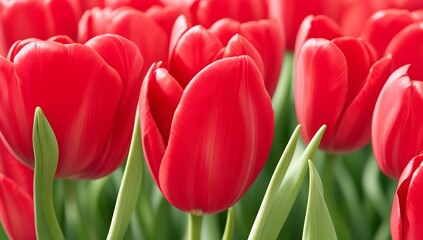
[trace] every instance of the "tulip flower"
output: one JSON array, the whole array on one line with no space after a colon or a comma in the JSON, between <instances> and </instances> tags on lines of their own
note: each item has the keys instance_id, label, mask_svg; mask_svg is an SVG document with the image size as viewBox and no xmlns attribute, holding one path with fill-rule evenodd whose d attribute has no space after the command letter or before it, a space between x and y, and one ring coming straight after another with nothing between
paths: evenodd
<instances>
[{"instance_id":1,"label":"tulip flower","mask_svg":"<svg viewBox=\"0 0 423 240\"><path fill-rule=\"evenodd\" d=\"M0 132L14 155L21 161L30 166L34 165L32 134L35 107L42 108L53 129L59 145L59 161L55 177L72 178L99 178L112 172L122 163L127 154L131 137L132 127L141 84L140 72L143 66L143 60L135 44L122 37L114 35L102 35L88 41L84 45L74 43L67 37L57 37L56 41L29 41L17 42L10 52L9 59L0 58L0 84L3 90L0 95L0 104L2 111L0 118Z\"/></svg>"},{"instance_id":2,"label":"tulip flower","mask_svg":"<svg viewBox=\"0 0 423 240\"><path fill-rule=\"evenodd\" d=\"M148 16L144 13L135 9L127 8L119 8L115 10L108 8L101 9L95 8L86 11L79 22L79 42L85 42L95 36L106 33L111 33L120 35L134 42L144 56L145 66L150 66L153 62L166 60L167 58L169 39L168 35L155 20Z\"/></svg>"},{"instance_id":3,"label":"tulip flower","mask_svg":"<svg viewBox=\"0 0 423 240\"><path fill-rule=\"evenodd\" d=\"M1 55L5 56L8 48L10 48L15 41L33 37L35 38L46 39L52 36L62 34L67 35L73 39L76 39L77 31L77 24L81 13L78 4L72 0L53 0L49 1L39 0L18 0L14 1L0 1L1 19L2 31L3 29L4 43L3 52L0 52Z\"/></svg>"},{"instance_id":4,"label":"tulip flower","mask_svg":"<svg viewBox=\"0 0 423 240\"><path fill-rule=\"evenodd\" d=\"M269 18L267 6L267 0L234 0L230 1L212 0L195 0L190 7L192 19L195 24L200 24L207 28L214 24L218 20L224 18L230 18L240 22L256 21L261 19L265 19Z\"/></svg>"},{"instance_id":5,"label":"tulip flower","mask_svg":"<svg viewBox=\"0 0 423 240\"><path fill-rule=\"evenodd\" d=\"M422 217L423 211L422 204L423 198L421 194L423 187L423 176L422 167L423 155L419 154L412 159L405 168L400 177L397 190L394 199L392 208L390 225L391 229L391 235L393 240L422 239L423 237L423 230L421 227L423 223L423 219Z\"/></svg>"},{"instance_id":6,"label":"tulip flower","mask_svg":"<svg viewBox=\"0 0 423 240\"><path fill-rule=\"evenodd\" d=\"M187 82L201 69L216 59L224 57L246 54L253 58L258 66L263 75L266 88L270 96L272 96L278 83L283 55L283 38L272 20L263 20L244 23L240 23L234 20L226 19L222 19L218 21L207 30L203 27L199 25L192 27L192 25L185 17L181 17L176 21L170 41L169 66L169 71L182 82ZM238 40L242 41L242 47L237 49L232 47ZM190 43L199 42L199 38L203 40L203 45L195 44ZM196 58L197 51L203 57L199 59Z\"/></svg>"},{"instance_id":7,"label":"tulip flower","mask_svg":"<svg viewBox=\"0 0 423 240\"><path fill-rule=\"evenodd\" d=\"M411 71L412 65L407 65L400 68L392 74L381 92L376 105L373 117L372 130L372 142L374 155L377 162L382 171L388 176L397 179L412 157L419 153L423 150L423 125L421 121L423 114L421 107L423 103L423 95L421 91L423 84L419 79L423 79L423 75L416 75Z\"/></svg>"},{"instance_id":8,"label":"tulip flower","mask_svg":"<svg viewBox=\"0 0 423 240\"><path fill-rule=\"evenodd\" d=\"M16 160L14 156L11 155L2 142L0 142L0 207L0 221L10 239L36 239L34 219L33 192L33 171L29 168Z\"/></svg>"},{"instance_id":9,"label":"tulip flower","mask_svg":"<svg viewBox=\"0 0 423 240\"><path fill-rule=\"evenodd\" d=\"M390 73L391 59L387 57L375 62L375 54L370 45L363 40L350 37L343 37L330 40L319 38L311 38L304 43L299 52L295 72L294 94L295 106L298 120L302 127L302 137L308 143L323 123L328 126L320 144L321 149L332 152L349 152L359 149L369 142L371 121L374 106L379 93Z\"/></svg>"},{"instance_id":10,"label":"tulip flower","mask_svg":"<svg viewBox=\"0 0 423 240\"><path fill-rule=\"evenodd\" d=\"M333 0L306 0L298 1L284 0L269 0L269 16L278 20L281 26L284 26L285 33L287 46L288 49L293 50L296 44L296 40L297 32L304 18L310 15L325 15L339 23L339 21L343 8L343 1Z\"/></svg>"},{"instance_id":11,"label":"tulip flower","mask_svg":"<svg viewBox=\"0 0 423 240\"><path fill-rule=\"evenodd\" d=\"M225 210L239 200L257 177L267 159L273 139L274 117L270 98L265 89L260 71L253 60L246 55L234 57L228 57L209 63L187 81L156 65L149 70L143 85L140 98L141 133L146 160L154 180L166 198L177 208L197 215L215 213ZM213 46L202 40L205 55L211 51Z\"/></svg>"}]
</instances>

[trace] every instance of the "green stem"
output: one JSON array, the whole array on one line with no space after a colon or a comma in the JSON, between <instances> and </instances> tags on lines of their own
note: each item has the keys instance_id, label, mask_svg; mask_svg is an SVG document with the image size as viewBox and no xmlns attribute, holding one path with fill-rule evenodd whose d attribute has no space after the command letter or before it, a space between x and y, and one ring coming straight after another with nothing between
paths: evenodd
<instances>
[{"instance_id":1,"label":"green stem","mask_svg":"<svg viewBox=\"0 0 423 240\"><path fill-rule=\"evenodd\" d=\"M127 228L129 224L139 196L141 188L142 176L142 160L141 139L139 121L139 115L137 111L132 138L132 139L127 162L121 186L119 191L111 224L107 238L108 240L123 239Z\"/></svg>"},{"instance_id":2,"label":"green stem","mask_svg":"<svg viewBox=\"0 0 423 240\"><path fill-rule=\"evenodd\" d=\"M233 207L232 207L228 209L227 213L227 217L225 229L222 239L223 240L231 240L233 235L235 222L235 211Z\"/></svg>"},{"instance_id":3,"label":"green stem","mask_svg":"<svg viewBox=\"0 0 423 240\"><path fill-rule=\"evenodd\" d=\"M201 231L202 219L202 215L197 215L190 213L192 214L189 214L188 235L188 240L200 240L201 238Z\"/></svg>"}]
</instances>

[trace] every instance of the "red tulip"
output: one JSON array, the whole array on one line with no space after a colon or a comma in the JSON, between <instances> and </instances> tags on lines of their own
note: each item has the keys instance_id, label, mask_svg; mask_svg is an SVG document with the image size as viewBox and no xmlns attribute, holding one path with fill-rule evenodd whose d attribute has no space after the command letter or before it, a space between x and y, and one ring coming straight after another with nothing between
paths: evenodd
<instances>
[{"instance_id":1,"label":"red tulip","mask_svg":"<svg viewBox=\"0 0 423 240\"><path fill-rule=\"evenodd\" d=\"M405 168L401 175L396 193L394 199L391 215L391 223L390 221L392 240L423 239L423 230L422 228L423 220L422 216L423 212L423 206L422 204L423 198L421 193L423 189L423 176L422 167L423 155L421 154L414 157Z\"/></svg>"},{"instance_id":2,"label":"red tulip","mask_svg":"<svg viewBox=\"0 0 423 240\"><path fill-rule=\"evenodd\" d=\"M4 49L8 49L15 41L33 37L43 39L60 34L67 35L76 40L77 30L77 24L80 13L79 5L72 0L53 0L49 1L37 0L17 0L15 1L2 1L1 14L1 22L4 38L5 45ZM1 53L4 56L6 52Z\"/></svg>"},{"instance_id":3,"label":"red tulip","mask_svg":"<svg viewBox=\"0 0 423 240\"><path fill-rule=\"evenodd\" d=\"M269 18L267 6L267 0L233 0L229 1L215 0L197 0L193 2L190 8L192 18L195 24L200 24L207 28L214 24L218 20L224 18L230 18L240 22L256 21L261 19L265 19Z\"/></svg>"},{"instance_id":4,"label":"red tulip","mask_svg":"<svg viewBox=\"0 0 423 240\"><path fill-rule=\"evenodd\" d=\"M114 35L103 35L88 41L85 45L70 43L71 39L61 38L55 38L59 42L47 41L38 41L18 43L11 49L10 60L0 58L0 83L3 90L0 95L0 104L2 111L0 115L0 131L13 153L20 160L31 166L34 164L32 141L32 130L35 108L40 105L52 127L57 139L59 147L59 160L56 177L77 178L96 178L109 174L123 162L127 154L132 132L131 122L134 118L141 84L140 74L143 64L142 58L136 46L128 40Z\"/></svg>"},{"instance_id":5,"label":"red tulip","mask_svg":"<svg viewBox=\"0 0 423 240\"><path fill-rule=\"evenodd\" d=\"M265 89L261 74L254 61L248 55L221 59L207 64L191 77L191 73L183 80L157 65L152 67L147 75L141 91L140 101L141 131L144 152L152 176L166 198L176 207L182 210L196 214L216 213L225 210L236 202L247 190L261 171L269 153L273 137L273 112L270 98ZM211 52L214 45L200 38L195 38L190 43L202 43L203 54ZM196 55L201 61L210 55Z\"/></svg>"},{"instance_id":6,"label":"red tulip","mask_svg":"<svg viewBox=\"0 0 423 240\"><path fill-rule=\"evenodd\" d=\"M36 239L34 219L33 192L33 171L19 162L11 155L1 141L0 144L0 217L1 223L10 239Z\"/></svg>"},{"instance_id":7,"label":"red tulip","mask_svg":"<svg viewBox=\"0 0 423 240\"><path fill-rule=\"evenodd\" d=\"M338 22L340 18L343 8L343 1L335 0L303 0L299 1L285 0L269 0L269 13L271 17L277 19L284 28L286 39L288 49L293 50L295 46L297 32L304 18L310 15L325 15L333 19Z\"/></svg>"},{"instance_id":8,"label":"red tulip","mask_svg":"<svg viewBox=\"0 0 423 240\"><path fill-rule=\"evenodd\" d=\"M400 9L390 9L376 12L368 21L362 35L364 39L370 42L374 46L378 53L379 57L382 57L385 53L386 48L392 39L402 30L413 23L418 22L420 14L416 13L412 13L406 10Z\"/></svg>"},{"instance_id":9,"label":"red tulip","mask_svg":"<svg viewBox=\"0 0 423 240\"><path fill-rule=\"evenodd\" d=\"M369 142L372 112L378 95L390 72L390 58L386 57L375 63L375 56L370 45L362 40L349 37L344 37L328 40L319 38L307 40L300 50L296 64L294 93L296 111L299 122L302 126L302 135L307 144L316 132L324 124L328 125L320 145L321 149L332 152L349 152L359 149Z\"/></svg>"},{"instance_id":10,"label":"red tulip","mask_svg":"<svg viewBox=\"0 0 423 240\"><path fill-rule=\"evenodd\" d=\"M423 103L423 94L421 90L423 86L423 82L417 79L423 79L423 75L416 75L411 71L412 65L407 65L400 68L392 74L381 92L376 105L373 117L372 130L372 141L374 156L382 171L387 175L393 178L398 178L412 157L419 153L423 150L423 124L421 121L423 114L421 107Z\"/></svg>"}]
</instances>

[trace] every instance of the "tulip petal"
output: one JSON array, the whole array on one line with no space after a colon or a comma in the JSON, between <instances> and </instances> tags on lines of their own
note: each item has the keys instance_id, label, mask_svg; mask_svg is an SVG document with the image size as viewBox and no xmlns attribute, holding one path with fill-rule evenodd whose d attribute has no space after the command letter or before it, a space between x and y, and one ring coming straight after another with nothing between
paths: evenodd
<instances>
[{"instance_id":1,"label":"tulip petal","mask_svg":"<svg viewBox=\"0 0 423 240\"><path fill-rule=\"evenodd\" d=\"M423 103L423 82L417 81L411 81L408 75L409 65L407 65L394 72L387 81L378 98L374 111L372 123L372 143L374 155L377 162L382 171L388 176L394 178L398 178L405 167L412 157L418 154L423 148L423 140L421 137L423 134L423 125L420 120L423 119L423 111L420 110Z\"/></svg>"},{"instance_id":2,"label":"tulip petal","mask_svg":"<svg viewBox=\"0 0 423 240\"><path fill-rule=\"evenodd\" d=\"M15 70L25 110L25 119L20 119L21 115L8 116L9 120L25 126L24 129L19 125L10 130L2 128L2 132L12 149L21 149L19 145L13 145L8 140L16 138L16 130L23 130L22 135L27 139L31 138L34 109L39 106L43 109L47 118L51 124L59 143L60 158L56 176L63 177L70 177L84 169L95 159L104 147L111 130L117 108L123 92L122 82L117 72L106 63L98 54L88 47L78 44L70 44L64 45L52 42L35 42L27 45L16 55L14 60ZM21 159L29 164L33 164L33 154L26 152L26 159ZM14 100L20 97L11 97Z\"/></svg>"},{"instance_id":3,"label":"tulip petal","mask_svg":"<svg viewBox=\"0 0 423 240\"><path fill-rule=\"evenodd\" d=\"M375 48L377 52L379 57L382 57L389 43L395 36L398 33L407 26L415 22L411 15L409 11L402 9L387 9L389 10L380 11L372 15L372 16L368 21L363 31L362 35L363 39L367 41L372 44Z\"/></svg>"},{"instance_id":4,"label":"tulip petal","mask_svg":"<svg viewBox=\"0 0 423 240\"><path fill-rule=\"evenodd\" d=\"M142 81L141 74L143 67L143 59L136 45L130 41L122 37L114 35L101 35L90 40L85 44L100 54L103 59L113 68L117 71L121 79L124 93L120 99L110 135L104 149L99 157L85 171L81 173L85 178L91 175L97 177L102 176L109 173L118 167L125 158L129 149L132 133L132 127L135 116Z\"/></svg>"},{"instance_id":5,"label":"tulip petal","mask_svg":"<svg viewBox=\"0 0 423 240\"><path fill-rule=\"evenodd\" d=\"M247 55L251 57L257 65L257 66L262 74L263 78L265 77L265 73L264 66L263 62L259 53L249 41L245 38L240 35L236 34L229 41L227 46L224 51L223 56L223 58L243 55Z\"/></svg>"},{"instance_id":6,"label":"tulip petal","mask_svg":"<svg viewBox=\"0 0 423 240\"><path fill-rule=\"evenodd\" d=\"M254 22L248 22L241 25L240 34L246 38L257 50L259 52L265 67L265 74L264 79L266 88L270 96L273 96L273 94L279 81L280 74L283 60L285 44L285 40L277 25L276 21L270 19L268 20L262 20Z\"/></svg>"},{"instance_id":7,"label":"tulip petal","mask_svg":"<svg viewBox=\"0 0 423 240\"><path fill-rule=\"evenodd\" d=\"M185 32L192 27L192 25L190 21L183 15L180 15L175 21L170 37L168 60L170 62L171 60L177 44Z\"/></svg>"},{"instance_id":8,"label":"tulip petal","mask_svg":"<svg viewBox=\"0 0 423 240\"><path fill-rule=\"evenodd\" d=\"M235 34L240 32L240 26L241 26L240 22L227 18L223 18L214 23L209 29L209 31L217 36L221 41L223 45L227 45L229 41Z\"/></svg>"},{"instance_id":9,"label":"tulip petal","mask_svg":"<svg viewBox=\"0 0 423 240\"><path fill-rule=\"evenodd\" d=\"M423 59L420 54L415 54L423 52L423 23L416 23L407 27L397 34L393 40L391 41L386 50L385 55L390 54L392 55L394 70L406 64L411 64L411 65L408 71L412 79L423 79L423 68L420 66L423 66Z\"/></svg>"},{"instance_id":10,"label":"tulip petal","mask_svg":"<svg viewBox=\"0 0 423 240\"><path fill-rule=\"evenodd\" d=\"M4 175L0 173L0 220L8 235L12 239L36 239L36 234L34 220L34 209L32 196L31 196L26 192L21 189L17 184L8 178Z\"/></svg>"},{"instance_id":11,"label":"tulip petal","mask_svg":"<svg viewBox=\"0 0 423 240\"><path fill-rule=\"evenodd\" d=\"M168 5L161 7L156 5L151 7L145 12L146 15L157 22L165 32L167 36L170 36L172 31L173 26L176 20L179 16L181 14L180 10L176 9L172 6Z\"/></svg>"},{"instance_id":12,"label":"tulip petal","mask_svg":"<svg viewBox=\"0 0 423 240\"><path fill-rule=\"evenodd\" d=\"M374 108L375 105L380 92L391 73L392 64L392 57L388 56L381 59L372 66L368 77L363 87L341 116L335 132L336 134L333 138L333 149L337 149L337 151L348 151L348 152L360 149L369 142L371 133L371 121Z\"/></svg>"},{"instance_id":13,"label":"tulip petal","mask_svg":"<svg viewBox=\"0 0 423 240\"><path fill-rule=\"evenodd\" d=\"M158 68L160 65L154 65L150 69L142 88L140 99L140 105L141 133L146 160L154 179L159 186L158 177L160 165L162 160L169 137L171 124L175 110L181 98L183 90L175 79L163 68Z\"/></svg>"},{"instance_id":14,"label":"tulip petal","mask_svg":"<svg viewBox=\"0 0 423 240\"><path fill-rule=\"evenodd\" d=\"M79 9L77 5L77 2L73 1L55 0L51 0L46 3L49 10L52 16L54 23L54 31L55 35L66 35L71 38L76 40L77 36L78 27L78 23L80 15Z\"/></svg>"},{"instance_id":15,"label":"tulip petal","mask_svg":"<svg viewBox=\"0 0 423 240\"><path fill-rule=\"evenodd\" d=\"M201 26L197 25L189 29L180 39L175 47L172 58L169 64L169 71L174 78L177 79L181 86L185 88L191 79L203 68L215 60L218 53L223 47L219 39Z\"/></svg>"},{"instance_id":16,"label":"tulip petal","mask_svg":"<svg viewBox=\"0 0 423 240\"><path fill-rule=\"evenodd\" d=\"M323 124L328 125L321 143L321 148L328 148L336 126L338 119L345 104L348 92L347 63L345 56L339 48L331 41L324 39L309 39L304 44L299 53L295 71L295 78L294 93L296 111L298 120L302 127L302 135L304 140L308 143Z\"/></svg>"},{"instance_id":17,"label":"tulip petal","mask_svg":"<svg viewBox=\"0 0 423 240\"><path fill-rule=\"evenodd\" d=\"M176 110L172 124L169 141L160 169L159 178L159 184L165 196L176 207L186 211L198 213L214 213L224 210L236 202L249 187L255 179L265 163L271 146L273 135L273 112L270 98L266 91L259 71L252 59L246 56L221 59L211 64L201 71L188 85ZM233 169L238 169L235 175Z\"/></svg>"}]
</instances>

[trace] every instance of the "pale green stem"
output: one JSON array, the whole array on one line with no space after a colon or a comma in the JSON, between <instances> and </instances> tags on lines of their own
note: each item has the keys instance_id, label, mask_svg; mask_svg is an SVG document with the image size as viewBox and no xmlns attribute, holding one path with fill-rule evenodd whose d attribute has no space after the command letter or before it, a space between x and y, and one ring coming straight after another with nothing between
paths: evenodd
<instances>
[{"instance_id":1,"label":"pale green stem","mask_svg":"<svg viewBox=\"0 0 423 240\"><path fill-rule=\"evenodd\" d=\"M202 217L204 216L200 215L196 215L191 213L192 214L189 214L188 233L188 240L200 240L201 238L201 233Z\"/></svg>"}]
</instances>

